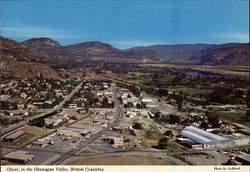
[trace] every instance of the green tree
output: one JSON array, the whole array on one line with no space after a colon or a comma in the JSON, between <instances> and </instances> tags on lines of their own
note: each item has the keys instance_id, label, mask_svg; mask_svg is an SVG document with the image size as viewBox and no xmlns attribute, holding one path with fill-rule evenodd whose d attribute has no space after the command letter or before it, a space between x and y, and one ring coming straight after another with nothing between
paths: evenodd
<instances>
[{"instance_id":1,"label":"green tree","mask_svg":"<svg viewBox=\"0 0 250 172\"><path fill-rule=\"evenodd\" d=\"M142 124L137 122L133 125L134 130L135 129L139 129L139 130L143 129Z\"/></svg>"},{"instance_id":2,"label":"green tree","mask_svg":"<svg viewBox=\"0 0 250 172\"><path fill-rule=\"evenodd\" d=\"M219 119L218 115L212 115L208 116L208 123L212 125L212 127L217 128L220 126L219 123Z\"/></svg>"},{"instance_id":3,"label":"green tree","mask_svg":"<svg viewBox=\"0 0 250 172\"><path fill-rule=\"evenodd\" d=\"M164 135L171 137L173 137L173 135L172 130L167 130Z\"/></svg>"},{"instance_id":4,"label":"green tree","mask_svg":"<svg viewBox=\"0 0 250 172\"><path fill-rule=\"evenodd\" d=\"M208 124L206 122L202 122L200 125L200 128L202 128L206 130L208 128Z\"/></svg>"},{"instance_id":5,"label":"green tree","mask_svg":"<svg viewBox=\"0 0 250 172\"><path fill-rule=\"evenodd\" d=\"M161 149L166 149L168 145L168 139L163 137L164 138L161 138L158 142L158 148Z\"/></svg>"},{"instance_id":6,"label":"green tree","mask_svg":"<svg viewBox=\"0 0 250 172\"><path fill-rule=\"evenodd\" d=\"M171 125L172 124L180 123L181 120L179 116L171 114L172 115L169 115L168 121Z\"/></svg>"},{"instance_id":7,"label":"green tree","mask_svg":"<svg viewBox=\"0 0 250 172\"><path fill-rule=\"evenodd\" d=\"M247 110L246 113L246 120L250 119L250 110Z\"/></svg>"}]
</instances>

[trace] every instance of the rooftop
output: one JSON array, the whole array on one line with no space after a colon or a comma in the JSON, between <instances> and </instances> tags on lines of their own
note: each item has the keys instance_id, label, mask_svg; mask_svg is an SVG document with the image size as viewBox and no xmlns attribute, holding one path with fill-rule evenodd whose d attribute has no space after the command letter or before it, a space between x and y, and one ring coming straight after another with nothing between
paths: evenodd
<instances>
[{"instance_id":1,"label":"rooftop","mask_svg":"<svg viewBox=\"0 0 250 172\"><path fill-rule=\"evenodd\" d=\"M34 158L34 156L30 154L27 153L29 152L23 151L13 151L15 152L11 152L5 155L4 154L4 158L13 159L23 160L26 161L30 159Z\"/></svg>"},{"instance_id":2,"label":"rooftop","mask_svg":"<svg viewBox=\"0 0 250 172\"><path fill-rule=\"evenodd\" d=\"M26 132L21 130L19 130L10 134L3 138L8 139L15 139L25 134L26 134Z\"/></svg>"}]
</instances>

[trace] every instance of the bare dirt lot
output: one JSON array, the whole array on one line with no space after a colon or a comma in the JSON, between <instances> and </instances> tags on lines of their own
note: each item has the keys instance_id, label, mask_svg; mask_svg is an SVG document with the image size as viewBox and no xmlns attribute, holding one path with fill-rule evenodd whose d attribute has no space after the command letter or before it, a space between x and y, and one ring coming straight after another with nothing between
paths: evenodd
<instances>
[{"instance_id":1,"label":"bare dirt lot","mask_svg":"<svg viewBox=\"0 0 250 172\"><path fill-rule=\"evenodd\" d=\"M193 154L195 155L189 154L186 155L184 154L180 156L183 158L194 165L221 165L223 163L227 162L228 158L228 157L222 154L215 151L210 151L212 152L201 154Z\"/></svg>"},{"instance_id":2,"label":"bare dirt lot","mask_svg":"<svg viewBox=\"0 0 250 172\"><path fill-rule=\"evenodd\" d=\"M157 158L158 157L151 157L139 155L112 155L110 156L94 157L77 160L71 162L66 165L175 165L165 160Z\"/></svg>"},{"instance_id":3,"label":"bare dirt lot","mask_svg":"<svg viewBox=\"0 0 250 172\"><path fill-rule=\"evenodd\" d=\"M29 125L25 126L26 127L22 128L22 130L27 132L28 133L33 134L37 136L41 136L45 134L46 134L46 132L48 133L52 131L51 129L47 129L47 131L46 130L46 129L41 128L34 126L27 126Z\"/></svg>"}]
</instances>

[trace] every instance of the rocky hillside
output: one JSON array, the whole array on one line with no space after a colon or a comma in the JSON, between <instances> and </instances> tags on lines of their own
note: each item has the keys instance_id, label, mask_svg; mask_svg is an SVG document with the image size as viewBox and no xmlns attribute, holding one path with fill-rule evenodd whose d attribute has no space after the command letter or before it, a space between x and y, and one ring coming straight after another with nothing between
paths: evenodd
<instances>
[{"instance_id":1,"label":"rocky hillside","mask_svg":"<svg viewBox=\"0 0 250 172\"><path fill-rule=\"evenodd\" d=\"M0 37L0 42L1 42L0 46L1 56L5 56L16 60L18 61L33 62L40 62L45 63L49 61L50 59L50 57L45 53L34 48L31 48L17 42L6 38Z\"/></svg>"},{"instance_id":2,"label":"rocky hillside","mask_svg":"<svg viewBox=\"0 0 250 172\"><path fill-rule=\"evenodd\" d=\"M186 44L166 45L157 45L142 47L135 47L128 50L151 50L159 54L159 60L164 63L179 63L190 64L199 63L202 57L203 53L209 50L216 50L222 48L236 47L241 45L242 44L233 43L229 44Z\"/></svg>"},{"instance_id":3,"label":"rocky hillside","mask_svg":"<svg viewBox=\"0 0 250 172\"><path fill-rule=\"evenodd\" d=\"M0 78L19 77L33 77L42 74L43 76L51 78L51 77L55 78L59 77L58 73L56 72L47 65L41 63L48 63L50 59L50 58L47 54L36 49L30 48L15 41L1 37L0 38L1 43L0 46Z\"/></svg>"},{"instance_id":4,"label":"rocky hillside","mask_svg":"<svg viewBox=\"0 0 250 172\"><path fill-rule=\"evenodd\" d=\"M245 44L237 47L227 48L223 48L216 50L208 51L207 54L203 54L199 63L201 65L234 65L241 66L241 65L245 66L249 65L250 56L249 51L249 44Z\"/></svg>"},{"instance_id":5,"label":"rocky hillside","mask_svg":"<svg viewBox=\"0 0 250 172\"><path fill-rule=\"evenodd\" d=\"M31 48L35 48L40 50L44 50L57 47L61 47L61 46L58 42L53 40L49 38L34 38L30 39L26 41L22 42L22 44L26 46Z\"/></svg>"}]
</instances>

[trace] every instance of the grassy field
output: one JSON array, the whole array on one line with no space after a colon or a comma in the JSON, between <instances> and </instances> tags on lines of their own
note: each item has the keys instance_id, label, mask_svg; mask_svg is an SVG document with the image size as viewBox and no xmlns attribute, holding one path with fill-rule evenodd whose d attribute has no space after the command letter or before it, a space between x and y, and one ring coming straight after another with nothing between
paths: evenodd
<instances>
[{"instance_id":1,"label":"grassy field","mask_svg":"<svg viewBox=\"0 0 250 172\"><path fill-rule=\"evenodd\" d=\"M198 94L211 94L213 90L211 89L205 89L191 88L181 87L179 88L167 88L168 90L173 92L180 93L182 91L183 93L187 93L191 95Z\"/></svg>"},{"instance_id":2,"label":"grassy field","mask_svg":"<svg viewBox=\"0 0 250 172\"><path fill-rule=\"evenodd\" d=\"M27 134L17 140L18 141L12 142L1 142L1 145L4 146L20 146L26 143L32 139L34 136L35 138L35 135L28 133Z\"/></svg>"},{"instance_id":3,"label":"grassy field","mask_svg":"<svg viewBox=\"0 0 250 172\"><path fill-rule=\"evenodd\" d=\"M229 111L215 111L214 114L219 116L220 117L226 118L230 120L233 120L245 118L246 114L246 112L242 111L233 111L235 112Z\"/></svg>"},{"instance_id":4,"label":"grassy field","mask_svg":"<svg viewBox=\"0 0 250 172\"><path fill-rule=\"evenodd\" d=\"M44 112L29 112L27 117L32 117L42 114Z\"/></svg>"},{"instance_id":5,"label":"grassy field","mask_svg":"<svg viewBox=\"0 0 250 172\"><path fill-rule=\"evenodd\" d=\"M96 153L96 152L89 150L85 150L87 149L83 150L80 152L80 155L92 154Z\"/></svg>"}]
</instances>

